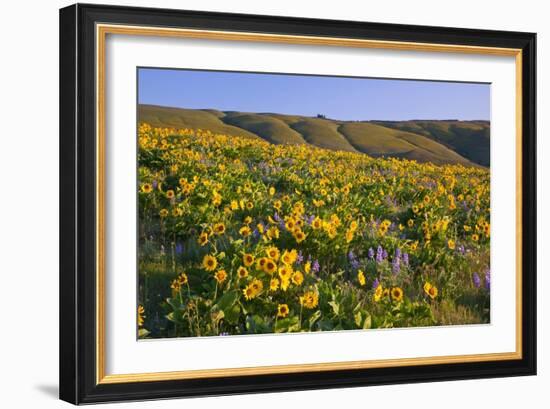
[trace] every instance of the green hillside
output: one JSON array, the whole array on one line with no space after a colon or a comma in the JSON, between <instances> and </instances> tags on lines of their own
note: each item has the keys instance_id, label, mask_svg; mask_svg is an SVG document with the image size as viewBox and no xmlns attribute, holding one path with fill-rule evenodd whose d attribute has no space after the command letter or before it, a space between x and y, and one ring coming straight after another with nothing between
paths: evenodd
<instances>
[{"instance_id":1,"label":"green hillside","mask_svg":"<svg viewBox=\"0 0 550 409\"><path fill-rule=\"evenodd\" d=\"M423 135L453 150L462 156L475 163L485 166L490 166L490 125L489 121L432 121L416 120L414 121L400 121L396 122L376 121L376 123L383 126Z\"/></svg>"},{"instance_id":2,"label":"green hillside","mask_svg":"<svg viewBox=\"0 0 550 409\"><path fill-rule=\"evenodd\" d=\"M238 136L257 138L257 135L239 127L235 127L222 122L221 117L225 116L224 112L213 110L200 110L173 108L144 105L139 105L138 112L138 120L141 122L146 122L155 127L160 127L200 129L209 130L215 133L221 133Z\"/></svg>"},{"instance_id":3,"label":"green hillside","mask_svg":"<svg viewBox=\"0 0 550 409\"><path fill-rule=\"evenodd\" d=\"M349 151L357 151L350 143L345 136L338 132L339 125L333 121L325 120L327 119L307 118L301 118L303 119L290 125L290 126L301 134L308 143L325 149Z\"/></svg>"},{"instance_id":4,"label":"green hillside","mask_svg":"<svg viewBox=\"0 0 550 409\"><path fill-rule=\"evenodd\" d=\"M299 133L288 127L288 125L279 119L265 115L249 113L228 112L222 119L226 124L241 128L253 133L270 142L276 144L301 144L306 143L303 137Z\"/></svg>"},{"instance_id":5,"label":"green hillside","mask_svg":"<svg viewBox=\"0 0 550 409\"><path fill-rule=\"evenodd\" d=\"M397 130L388 128L368 122L357 122L355 123L345 123L339 129L342 134L347 138L356 149L372 156L391 156L400 157L417 160L421 162L431 162L436 164L455 163L460 163L466 165L472 164L469 161L450 149L422 135Z\"/></svg>"},{"instance_id":6,"label":"green hillside","mask_svg":"<svg viewBox=\"0 0 550 409\"><path fill-rule=\"evenodd\" d=\"M438 164L457 163L469 166L489 166L489 121L403 121L399 122L381 121L340 121L328 119L270 113L250 113L229 111L225 112L213 109L196 110L144 105L140 105L138 111L138 120L156 127L166 127L210 130L217 133L263 139L273 144L309 144L326 149L361 152L377 157L382 156L391 156Z\"/></svg>"}]
</instances>

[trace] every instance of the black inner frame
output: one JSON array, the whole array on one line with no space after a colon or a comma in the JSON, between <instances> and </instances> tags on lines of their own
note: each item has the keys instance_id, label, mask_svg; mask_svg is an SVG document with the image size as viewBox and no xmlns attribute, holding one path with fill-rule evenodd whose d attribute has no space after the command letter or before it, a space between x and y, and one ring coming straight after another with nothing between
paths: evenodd
<instances>
[{"instance_id":1,"label":"black inner frame","mask_svg":"<svg viewBox=\"0 0 550 409\"><path fill-rule=\"evenodd\" d=\"M536 374L536 109L536 34L529 33L402 25L190 11L78 4L60 9L60 399L76 404L115 401L298 390L526 375ZM522 193L522 359L496 361L296 373L111 384L96 384L96 155L95 28L96 23L119 24L315 36L511 48L522 49Z\"/></svg>"}]
</instances>

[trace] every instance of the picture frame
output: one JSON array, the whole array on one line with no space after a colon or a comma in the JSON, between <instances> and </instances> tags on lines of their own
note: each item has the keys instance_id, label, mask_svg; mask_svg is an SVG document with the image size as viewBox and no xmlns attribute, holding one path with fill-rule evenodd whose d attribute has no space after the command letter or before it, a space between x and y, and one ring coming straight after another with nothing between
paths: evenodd
<instances>
[{"instance_id":1,"label":"picture frame","mask_svg":"<svg viewBox=\"0 0 550 409\"><path fill-rule=\"evenodd\" d=\"M536 35L532 33L465 29L206 12L76 4L60 10L60 398L73 404L315 389L529 375L536 375L536 119ZM445 53L451 55L506 56L513 59L515 79L515 99L509 102L515 110L515 144L515 231L500 229L502 239L512 242L516 252L514 280L513 318L515 347L513 351L491 353L401 357L397 355L392 359L351 360L277 365L244 366L239 368L208 368L185 371L174 370L112 374L106 370L111 326L105 324L111 283L105 266L109 257L107 223L113 220L105 203L110 191L105 155L109 154L106 110L110 103L108 89L118 85L107 81L106 61L114 55L106 52L106 39L116 36L178 40L192 39L252 44L259 53L264 45L275 44L280 47L295 46L403 52Z\"/></svg>"}]
</instances>

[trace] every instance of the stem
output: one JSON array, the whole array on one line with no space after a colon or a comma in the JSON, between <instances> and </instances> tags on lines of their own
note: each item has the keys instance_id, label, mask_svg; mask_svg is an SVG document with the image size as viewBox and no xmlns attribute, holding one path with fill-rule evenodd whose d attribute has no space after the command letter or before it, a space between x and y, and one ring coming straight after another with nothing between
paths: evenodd
<instances>
[{"instance_id":1,"label":"stem","mask_svg":"<svg viewBox=\"0 0 550 409\"><path fill-rule=\"evenodd\" d=\"M176 271L175 252L175 233L173 239L173 240L171 243L171 249L172 263L172 267L174 274Z\"/></svg>"}]
</instances>

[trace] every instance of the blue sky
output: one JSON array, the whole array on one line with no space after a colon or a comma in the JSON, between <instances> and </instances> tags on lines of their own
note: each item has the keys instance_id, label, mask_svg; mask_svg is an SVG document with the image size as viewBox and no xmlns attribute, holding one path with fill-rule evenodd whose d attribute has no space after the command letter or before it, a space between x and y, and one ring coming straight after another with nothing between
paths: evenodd
<instances>
[{"instance_id":1,"label":"blue sky","mask_svg":"<svg viewBox=\"0 0 550 409\"><path fill-rule=\"evenodd\" d=\"M197 109L216 109L225 111L266 112L312 116L323 114L332 119L351 120L459 119L463 120L490 119L490 84L361 78L248 73L140 68L138 72L138 103Z\"/></svg>"}]
</instances>

